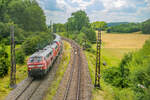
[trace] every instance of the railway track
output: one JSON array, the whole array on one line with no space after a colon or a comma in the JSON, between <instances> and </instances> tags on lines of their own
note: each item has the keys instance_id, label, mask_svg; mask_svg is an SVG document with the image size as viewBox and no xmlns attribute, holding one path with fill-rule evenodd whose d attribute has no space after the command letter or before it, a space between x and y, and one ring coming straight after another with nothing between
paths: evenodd
<instances>
[{"instance_id":1,"label":"railway track","mask_svg":"<svg viewBox=\"0 0 150 100\"><path fill-rule=\"evenodd\" d=\"M51 84L55 76L56 72L58 68L58 66L57 66L59 63L61 59L61 57L58 57L56 61L53 65L53 66L50 71L47 75L40 79L38 79L28 78L24 80L19 84L18 84L17 88L12 91L5 99L6 100L43 100L44 97L48 89L48 88Z\"/></svg>"},{"instance_id":2,"label":"railway track","mask_svg":"<svg viewBox=\"0 0 150 100\"><path fill-rule=\"evenodd\" d=\"M18 96L16 96L15 100L24 100L22 99L26 98L26 100L30 100L33 95L41 84L42 82L43 81L39 80L32 79L30 83L29 81L29 83Z\"/></svg>"},{"instance_id":3,"label":"railway track","mask_svg":"<svg viewBox=\"0 0 150 100\"><path fill-rule=\"evenodd\" d=\"M18 100L19 98L27 89L32 83L34 79L31 79L31 80L28 84L18 96L16 96L15 100Z\"/></svg>"},{"instance_id":4,"label":"railway track","mask_svg":"<svg viewBox=\"0 0 150 100\"><path fill-rule=\"evenodd\" d=\"M81 59L82 60L80 56L80 47L73 41L66 39L64 39L72 44L74 54L72 66L70 73L70 74L67 84L66 89L65 91L63 100L70 100L71 97L72 99L73 100L80 100L80 92L81 76L81 68L82 70L81 65L81 61L82 63ZM76 78L76 82L74 84L73 80L74 82ZM73 92L72 89L72 88L74 88Z\"/></svg>"}]
</instances>

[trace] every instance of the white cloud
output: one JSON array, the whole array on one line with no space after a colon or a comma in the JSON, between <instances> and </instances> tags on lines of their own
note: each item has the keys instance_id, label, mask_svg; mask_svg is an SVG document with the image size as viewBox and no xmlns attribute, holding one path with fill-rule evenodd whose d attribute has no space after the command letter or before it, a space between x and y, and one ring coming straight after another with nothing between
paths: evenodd
<instances>
[{"instance_id":1,"label":"white cloud","mask_svg":"<svg viewBox=\"0 0 150 100\"><path fill-rule=\"evenodd\" d=\"M114 6L117 8L119 8L123 6L127 6L125 5L127 4L125 0L124 1L122 0L116 0L118 1L114 2Z\"/></svg>"},{"instance_id":2,"label":"white cloud","mask_svg":"<svg viewBox=\"0 0 150 100\"><path fill-rule=\"evenodd\" d=\"M81 0L72 0L72 3L77 3L78 4L80 9L85 10L87 6L88 6L94 3L96 0L90 0L90 2L85 1Z\"/></svg>"},{"instance_id":3,"label":"white cloud","mask_svg":"<svg viewBox=\"0 0 150 100\"><path fill-rule=\"evenodd\" d=\"M149 18L150 18L150 0L138 1L140 0L85 0L55 0L56 2L56 7L57 7L62 10L60 10L58 11L57 9L53 11L49 10L50 9L45 9L45 7L44 7L47 2L52 0L37 0L40 5L45 11L44 11L47 17L47 24L52 20L55 22L66 22L67 20L71 15L71 13L81 9L82 10L86 10L91 21L103 20L108 22L115 21L125 21L134 22L143 21ZM95 1L100 1L98 2L102 4L98 4L104 9L100 10L92 10L92 8L91 8L87 10L87 6L88 8L91 4L92 5L95 7L99 7L93 5L97 2ZM139 4L142 5L140 8Z\"/></svg>"}]
</instances>

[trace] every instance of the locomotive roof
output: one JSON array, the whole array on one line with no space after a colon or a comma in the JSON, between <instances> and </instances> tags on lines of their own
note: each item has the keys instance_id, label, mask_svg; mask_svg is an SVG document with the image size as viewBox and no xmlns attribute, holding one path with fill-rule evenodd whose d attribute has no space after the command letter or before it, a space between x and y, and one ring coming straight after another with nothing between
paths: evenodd
<instances>
[{"instance_id":1,"label":"locomotive roof","mask_svg":"<svg viewBox=\"0 0 150 100\"><path fill-rule=\"evenodd\" d=\"M51 49L51 45L47 45L43 50Z\"/></svg>"},{"instance_id":2,"label":"locomotive roof","mask_svg":"<svg viewBox=\"0 0 150 100\"><path fill-rule=\"evenodd\" d=\"M32 55L29 57L44 57L52 51L52 50L53 49L49 48L44 50L38 50L40 51L36 52Z\"/></svg>"},{"instance_id":3,"label":"locomotive roof","mask_svg":"<svg viewBox=\"0 0 150 100\"><path fill-rule=\"evenodd\" d=\"M50 46L53 48L54 48L58 45L55 43L54 43Z\"/></svg>"},{"instance_id":4,"label":"locomotive roof","mask_svg":"<svg viewBox=\"0 0 150 100\"><path fill-rule=\"evenodd\" d=\"M51 49L54 48L58 45L54 42L56 41L60 41L61 39L62 38L58 35L54 33L55 37L56 36L53 44L48 45L42 50L38 50L40 51L36 52L29 57L42 57L43 56L44 57L49 53L54 50Z\"/></svg>"}]
</instances>

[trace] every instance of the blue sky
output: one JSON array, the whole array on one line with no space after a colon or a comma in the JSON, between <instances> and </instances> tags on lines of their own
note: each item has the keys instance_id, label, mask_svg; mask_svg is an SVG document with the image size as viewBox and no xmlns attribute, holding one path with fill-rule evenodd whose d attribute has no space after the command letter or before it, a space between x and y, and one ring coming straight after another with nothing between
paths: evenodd
<instances>
[{"instance_id":1,"label":"blue sky","mask_svg":"<svg viewBox=\"0 0 150 100\"><path fill-rule=\"evenodd\" d=\"M72 12L74 12L78 10L85 10L90 19L91 22L96 21L116 22L141 22L147 20L149 17L150 19L150 0L37 0L37 1L44 11L47 19L47 23L48 25L51 19L54 23L65 23L69 17L70 17Z\"/></svg>"}]
</instances>

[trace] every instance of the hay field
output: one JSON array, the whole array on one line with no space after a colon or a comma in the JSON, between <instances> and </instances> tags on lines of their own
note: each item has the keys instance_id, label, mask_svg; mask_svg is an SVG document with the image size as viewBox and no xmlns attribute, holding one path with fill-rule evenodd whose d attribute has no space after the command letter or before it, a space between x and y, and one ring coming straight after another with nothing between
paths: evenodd
<instances>
[{"instance_id":1,"label":"hay field","mask_svg":"<svg viewBox=\"0 0 150 100\"><path fill-rule=\"evenodd\" d=\"M143 44L144 44L145 40L150 39L150 35L146 35L137 33L129 34L114 34L116 33L111 34L107 34L104 32L102 32L102 40L104 43L104 48L130 48L135 49L135 48L139 49L137 48L142 48Z\"/></svg>"},{"instance_id":2,"label":"hay field","mask_svg":"<svg viewBox=\"0 0 150 100\"><path fill-rule=\"evenodd\" d=\"M102 58L106 60L104 61L108 61L106 62L110 64L108 65L114 66L118 65L120 62L120 61L124 55L125 54L129 52L135 51L141 49L144 44L146 40L150 39L150 35L146 35L139 33L141 32L131 33L133 34L129 33L124 34L114 33L110 33L102 32L102 43L103 41L102 50ZM92 45L94 46L92 47L96 49L96 45Z\"/></svg>"}]
</instances>

